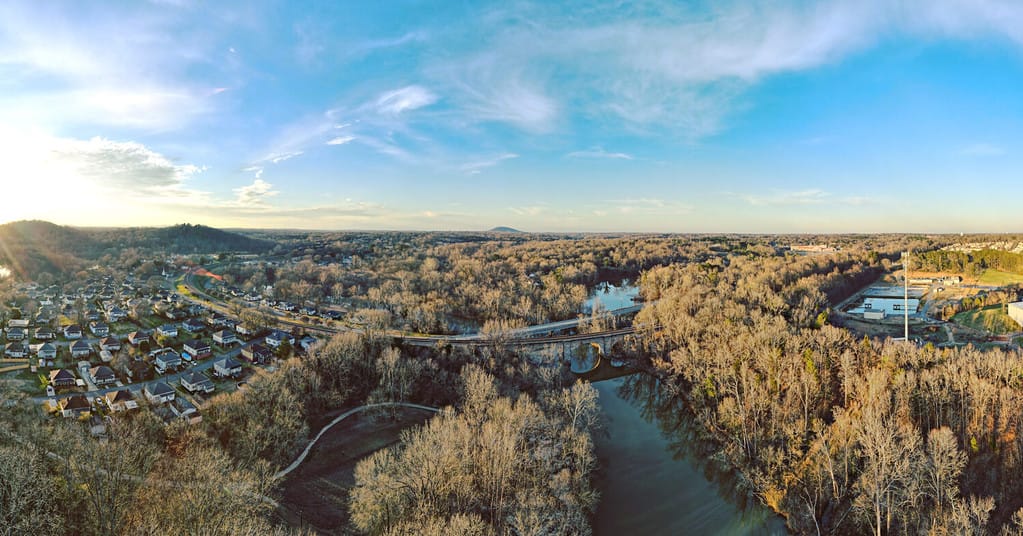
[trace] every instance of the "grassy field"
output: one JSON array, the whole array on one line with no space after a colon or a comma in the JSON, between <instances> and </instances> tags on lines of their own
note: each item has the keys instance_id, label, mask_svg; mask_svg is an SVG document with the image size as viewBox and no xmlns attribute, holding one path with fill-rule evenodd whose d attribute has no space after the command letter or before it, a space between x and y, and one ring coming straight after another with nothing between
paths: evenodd
<instances>
[{"instance_id":1,"label":"grassy field","mask_svg":"<svg viewBox=\"0 0 1023 536\"><path fill-rule=\"evenodd\" d=\"M987 269L980 277L978 281L980 284L987 285L991 285L1004 286L1014 284L1023 284L1023 275L1017 274L991 269Z\"/></svg>"},{"instance_id":2,"label":"grassy field","mask_svg":"<svg viewBox=\"0 0 1023 536\"><path fill-rule=\"evenodd\" d=\"M1002 305L995 305L959 313L953 317L953 321L959 324L978 330L986 331L995 334L999 334L1019 331L1020 327L1002 311Z\"/></svg>"},{"instance_id":3,"label":"grassy field","mask_svg":"<svg viewBox=\"0 0 1023 536\"><path fill-rule=\"evenodd\" d=\"M354 484L354 469L359 460L372 453L397 441L402 430L410 426L423 423L431 417L434 413L408 408L399 409L395 420L385 417L377 419L364 414L354 416L333 427L323 436L304 463L283 482L279 513L293 527L315 527L321 534L343 534L348 521L348 492Z\"/></svg>"}]
</instances>

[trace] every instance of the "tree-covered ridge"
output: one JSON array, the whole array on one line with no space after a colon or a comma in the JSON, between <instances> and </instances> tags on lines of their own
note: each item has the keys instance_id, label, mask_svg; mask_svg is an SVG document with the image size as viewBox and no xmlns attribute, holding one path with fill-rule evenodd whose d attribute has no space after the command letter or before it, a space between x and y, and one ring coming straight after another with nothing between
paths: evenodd
<instances>
[{"instance_id":1,"label":"tree-covered ridge","mask_svg":"<svg viewBox=\"0 0 1023 536\"><path fill-rule=\"evenodd\" d=\"M1023 505L1023 441L1018 432L1023 424L1023 358L1018 351L979 351L972 347L940 350L894 341L855 340L848 332L813 321L827 304L822 294L841 280L827 260L765 258L736 260L718 269L695 266L654 269L644 277L644 291L660 298L641 313L636 323L647 326L653 372L667 381L658 411L688 414L707 457L739 472L741 488L787 518L788 528L799 534L962 534L1020 530L1017 512ZM871 266L865 257L850 265L864 271Z\"/></svg>"},{"instance_id":2,"label":"tree-covered ridge","mask_svg":"<svg viewBox=\"0 0 1023 536\"><path fill-rule=\"evenodd\" d=\"M113 229L78 228L57 225L43 221L21 221L0 225L0 265L9 268L16 278L24 280L34 279L44 272L53 275L70 274L89 266L106 255L117 256L124 250L132 248L151 253L180 254L232 252L265 252L273 247L274 243L204 226L184 224L165 228L135 228Z\"/></svg>"}]
</instances>

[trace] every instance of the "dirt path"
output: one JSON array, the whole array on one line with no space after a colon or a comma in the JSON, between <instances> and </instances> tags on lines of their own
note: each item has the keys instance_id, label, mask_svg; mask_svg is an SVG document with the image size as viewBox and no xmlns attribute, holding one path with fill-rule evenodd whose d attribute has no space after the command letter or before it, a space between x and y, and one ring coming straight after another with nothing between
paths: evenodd
<instances>
[{"instance_id":1,"label":"dirt path","mask_svg":"<svg viewBox=\"0 0 1023 536\"><path fill-rule=\"evenodd\" d=\"M365 405L354 408L343 413L321 429L320 431L293 463L273 476L273 480L279 480L298 468L306 458L316 444L320 439L330 428L351 416L370 409L390 407L403 407L435 412L441 411L437 408L413 403L397 402L385 402Z\"/></svg>"}]
</instances>

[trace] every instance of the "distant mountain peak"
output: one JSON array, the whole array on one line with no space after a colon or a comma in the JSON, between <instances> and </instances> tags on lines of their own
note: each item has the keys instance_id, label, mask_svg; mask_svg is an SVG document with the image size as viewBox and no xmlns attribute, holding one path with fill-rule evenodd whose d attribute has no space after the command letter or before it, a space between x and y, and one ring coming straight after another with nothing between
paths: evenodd
<instances>
[{"instance_id":1,"label":"distant mountain peak","mask_svg":"<svg viewBox=\"0 0 1023 536\"><path fill-rule=\"evenodd\" d=\"M510 233L521 233L522 231L510 227L504 226L500 226L492 228L487 232Z\"/></svg>"}]
</instances>

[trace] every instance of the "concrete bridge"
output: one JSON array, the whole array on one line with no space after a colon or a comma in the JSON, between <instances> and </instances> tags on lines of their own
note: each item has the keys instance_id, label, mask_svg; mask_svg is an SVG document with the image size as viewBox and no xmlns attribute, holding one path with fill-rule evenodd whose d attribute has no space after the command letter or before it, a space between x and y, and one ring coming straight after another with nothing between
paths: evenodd
<instances>
[{"instance_id":1,"label":"concrete bridge","mask_svg":"<svg viewBox=\"0 0 1023 536\"><path fill-rule=\"evenodd\" d=\"M583 360L609 356L614 353L616 345L635 333L636 329L630 326L601 332L539 337L527 337L502 335L488 338L477 335L471 336L405 336L395 338L411 346L432 347L443 345L470 347L513 347L525 350L536 365L552 365L562 362L568 362L576 358ZM595 349L597 353L595 357L590 348ZM579 368L573 362L573 369Z\"/></svg>"}]
</instances>

